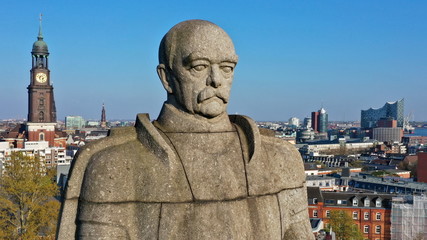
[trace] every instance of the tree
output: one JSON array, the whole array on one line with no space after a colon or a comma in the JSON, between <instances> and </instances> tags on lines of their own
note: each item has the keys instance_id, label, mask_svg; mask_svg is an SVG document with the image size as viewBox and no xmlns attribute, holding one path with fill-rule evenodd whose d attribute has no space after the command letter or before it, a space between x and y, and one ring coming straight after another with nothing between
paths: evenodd
<instances>
[{"instance_id":1,"label":"tree","mask_svg":"<svg viewBox=\"0 0 427 240\"><path fill-rule=\"evenodd\" d=\"M354 160L352 161L348 164L352 167L359 168L363 168L364 164L364 161L360 160Z\"/></svg>"},{"instance_id":2,"label":"tree","mask_svg":"<svg viewBox=\"0 0 427 240\"><path fill-rule=\"evenodd\" d=\"M322 161L316 160L315 163L316 165L320 165L321 168L325 168L327 166L321 162Z\"/></svg>"},{"instance_id":3,"label":"tree","mask_svg":"<svg viewBox=\"0 0 427 240\"><path fill-rule=\"evenodd\" d=\"M410 173L411 177L417 178L417 162L413 163L407 161L403 161L399 163L398 168L402 170L408 170L412 173Z\"/></svg>"},{"instance_id":4,"label":"tree","mask_svg":"<svg viewBox=\"0 0 427 240\"><path fill-rule=\"evenodd\" d=\"M332 230L336 235L336 239L341 240L364 240L363 236L361 232L356 225L351 217L346 211L340 210L332 210L330 214L329 225L329 230Z\"/></svg>"},{"instance_id":5,"label":"tree","mask_svg":"<svg viewBox=\"0 0 427 240\"><path fill-rule=\"evenodd\" d=\"M53 169L45 169L42 161L37 157L29 157L20 152L13 152L10 157L5 163L5 170L3 174L0 178L0 239L53 239L56 229L56 225L60 202L54 198L58 192L58 188L54 180L55 173Z\"/></svg>"}]
</instances>

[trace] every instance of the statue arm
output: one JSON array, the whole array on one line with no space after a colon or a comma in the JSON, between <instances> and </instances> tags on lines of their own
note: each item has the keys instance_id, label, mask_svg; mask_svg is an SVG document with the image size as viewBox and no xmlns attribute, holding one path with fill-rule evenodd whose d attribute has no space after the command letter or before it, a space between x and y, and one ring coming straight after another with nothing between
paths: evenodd
<instances>
[{"instance_id":1,"label":"statue arm","mask_svg":"<svg viewBox=\"0 0 427 240\"><path fill-rule=\"evenodd\" d=\"M280 175L284 177L284 181L289 185L284 185L284 190L283 190L277 194L282 218L282 239L297 240L307 240L314 239L314 235L309 220L308 210L307 191L305 183L305 177L303 163L300 154L293 145L280 139L268 137L270 141L274 142L276 147L272 152L281 153L276 155L281 163L279 166L282 166ZM271 147L266 149L271 151Z\"/></svg>"},{"instance_id":2,"label":"statue arm","mask_svg":"<svg viewBox=\"0 0 427 240\"><path fill-rule=\"evenodd\" d=\"M307 201L307 195L306 186L304 185L303 187L292 189L288 189L283 191L278 194L278 199L282 217L281 219L283 232L282 239L291 240L307 240L314 239L311 226L309 220Z\"/></svg>"}]
</instances>

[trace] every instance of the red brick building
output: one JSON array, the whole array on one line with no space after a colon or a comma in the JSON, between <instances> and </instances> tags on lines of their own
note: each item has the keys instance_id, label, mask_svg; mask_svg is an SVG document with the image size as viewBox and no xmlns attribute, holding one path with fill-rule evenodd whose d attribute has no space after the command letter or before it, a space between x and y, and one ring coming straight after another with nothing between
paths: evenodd
<instances>
[{"instance_id":1,"label":"red brick building","mask_svg":"<svg viewBox=\"0 0 427 240\"><path fill-rule=\"evenodd\" d=\"M392 118L381 118L377 123L377 127L392 128L397 128L397 120L395 120Z\"/></svg>"},{"instance_id":2,"label":"red brick building","mask_svg":"<svg viewBox=\"0 0 427 240\"><path fill-rule=\"evenodd\" d=\"M376 240L387 240L391 239L390 231L391 221L391 205L392 195L386 194L360 193L338 192L322 192L318 187L308 187L309 213L310 218L317 218L322 219L326 228L331 211L338 210L346 211L353 219L363 234L365 239Z\"/></svg>"},{"instance_id":3,"label":"red brick building","mask_svg":"<svg viewBox=\"0 0 427 240\"><path fill-rule=\"evenodd\" d=\"M318 132L319 118L319 112L312 112L311 115L311 126L314 132Z\"/></svg>"},{"instance_id":4,"label":"red brick building","mask_svg":"<svg viewBox=\"0 0 427 240\"><path fill-rule=\"evenodd\" d=\"M414 146L427 145L427 136L405 136L402 138L402 142L408 146Z\"/></svg>"},{"instance_id":5,"label":"red brick building","mask_svg":"<svg viewBox=\"0 0 427 240\"><path fill-rule=\"evenodd\" d=\"M417 176L418 182L422 182L427 183L427 152L420 152L416 155L418 156L417 171Z\"/></svg>"}]
</instances>

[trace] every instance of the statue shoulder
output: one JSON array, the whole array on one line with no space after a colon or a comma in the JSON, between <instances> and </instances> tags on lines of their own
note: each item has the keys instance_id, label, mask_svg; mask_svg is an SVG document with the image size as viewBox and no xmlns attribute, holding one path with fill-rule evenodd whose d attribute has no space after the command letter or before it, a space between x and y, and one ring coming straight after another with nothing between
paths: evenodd
<instances>
[{"instance_id":1,"label":"statue shoulder","mask_svg":"<svg viewBox=\"0 0 427 240\"><path fill-rule=\"evenodd\" d=\"M258 195L276 193L286 189L298 188L303 186L305 181L305 177L302 158L296 148L288 142L275 137L272 130L258 128L255 122L247 116L233 115L229 118L237 127L242 144L242 147L245 158L250 195Z\"/></svg>"},{"instance_id":2,"label":"statue shoulder","mask_svg":"<svg viewBox=\"0 0 427 240\"><path fill-rule=\"evenodd\" d=\"M79 201L84 177L86 174L87 167L92 160L92 156L106 149L129 142L136 139L136 132L133 126L121 128L111 129L107 137L90 143L81 148L77 153L72 162L63 201L61 207L58 225L59 229L57 234L59 239L66 239L73 238L76 230L76 218L78 211Z\"/></svg>"},{"instance_id":3,"label":"statue shoulder","mask_svg":"<svg viewBox=\"0 0 427 240\"><path fill-rule=\"evenodd\" d=\"M67 184L65 196L65 199L69 199L78 198L80 194L83 178L85 174L87 166L91 161L92 157L98 153L106 149L123 144L136 139L136 132L134 127L124 127L120 128L115 128L110 130L108 136L106 137L90 143L80 148L74 158L71 166Z\"/></svg>"},{"instance_id":4,"label":"statue shoulder","mask_svg":"<svg viewBox=\"0 0 427 240\"><path fill-rule=\"evenodd\" d=\"M145 147L135 138L124 143L110 146L97 152L92 155L86 167L80 194L80 199L89 202L123 202L135 200L135 188L135 168L139 168L140 163L150 157L150 151ZM144 171L138 174L145 175Z\"/></svg>"},{"instance_id":5,"label":"statue shoulder","mask_svg":"<svg viewBox=\"0 0 427 240\"><path fill-rule=\"evenodd\" d=\"M269 179L270 180L258 185L259 189L254 192L259 192L274 191L272 192L280 191L284 189L290 189L302 187L305 182L305 177L303 161L300 154L294 145L282 139L270 136L261 135L262 148L261 152L257 156L257 160L253 160L254 168L262 172L262 168L266 168L270 174ZM258 183L263 181L260 178ZM262 162L266 165L260 164ZM271 183L270 187L267 186Z\"/></svg>"},{"instance_id":6,"label":"statue shoulder","mask_svg":"<svg viewBox=\"0 0 427 240\"><path fill-rule=\"evenodd\" d=\"M268 151L280 152L286 155L288 159L288 161L297 161L297 163L302 163L298 165L303 165L302 159L300 154L295 146L287 141L276 137L269 134L261 134L262 144L264 148Z\"/></svg>"}]
</instances>

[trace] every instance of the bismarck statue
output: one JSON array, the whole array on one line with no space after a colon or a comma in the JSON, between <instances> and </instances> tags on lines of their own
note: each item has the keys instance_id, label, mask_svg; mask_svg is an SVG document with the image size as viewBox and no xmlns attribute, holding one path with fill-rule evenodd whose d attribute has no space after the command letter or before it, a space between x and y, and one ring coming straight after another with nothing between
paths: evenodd
<instances>
[{"instance_id":1,"label":"bismarck statue","mask_svg":"<svg viewBox=\"0 0 427 240\"><path fill-rule=\"evenodd\" d=\"M160 44L158 74L167 94L167 99L156 121L151 122L147 114L138 114L135 127L112 129L108 137L83 147L75 158L70 175L62 208L58 235L59 239L267 239L314 239L309 222L303 163L299 154L293 146L257 128L255 122L248 117L237 115L227 115L226 111L235 67L238 59L231 39L221 28L210 22L199 20L181 22L172 28L164 37Z\"/></svg>"}]
</instances>

